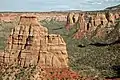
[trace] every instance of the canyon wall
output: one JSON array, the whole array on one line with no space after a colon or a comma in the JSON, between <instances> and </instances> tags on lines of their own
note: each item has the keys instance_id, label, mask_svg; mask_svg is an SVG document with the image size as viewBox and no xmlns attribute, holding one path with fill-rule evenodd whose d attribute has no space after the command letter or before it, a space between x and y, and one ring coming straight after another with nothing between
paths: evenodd
<instances>
[{"instance_id":1,"label":"canyon wall","mask_svg":"<svg viewBox=\"0 0 120 80\"><path fill-rule=\"evenodd\" d=\"M68 31L72 29L72 28L76 28L76 33L74 34L74 38L79 39L81 39L87 35L85 34L92 35L91 33L95 31L97 31L96 35L98 36L102 36L103 33L104 35L104 31L102 30L106 30L105 27L109 27L114 26L117 24L116 20L119 19L120 19L120 13L118 12L113 12L115 13L109 12L98 12L94 13L90 14L92 13L88 13L82 12L84 13L78 13L80 14L76 13L78 14L70 13L68 14L67 19L66 25L65 27L67 31L68 29ZM76 16L79 18L74 17Z\"/></svg>"},{"instance_id":2,"label":"canyon wall","mask_svg":"<svg viewBox=\"0 0 120 80\"><path fill-rule=\"evenodd\" d=\"M9 22L17 21L15 20L21 16L21 15L26 14L32 15L36 15L38 19L38 21L47 20L48 21L52 20L61 21L66 21L66 18L67 14L65 13L60 12L62 13L57 12L59 13L49 12L39 12L35 13L37 12L33 12L27 13L28 12L20 13L11 13L7 12L9 13L0 13L0 21Z\"/></svg>"}]
</instances>

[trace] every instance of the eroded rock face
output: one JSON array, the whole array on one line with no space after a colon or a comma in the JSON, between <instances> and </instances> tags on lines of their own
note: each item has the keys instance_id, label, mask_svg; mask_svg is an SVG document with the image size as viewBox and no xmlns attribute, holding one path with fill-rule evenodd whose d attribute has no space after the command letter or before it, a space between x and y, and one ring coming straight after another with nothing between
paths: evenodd
<instances>
[{"instance_id":1,"label":"eroded rock face","mask_svg":"<svg viewBox=\"0 0 120 80\"><path fill-rule=\"evenodd\" d=\"M52 34L48 34L48 32L47 28L44 27L39 24L36 17L31 15L29 16L22 16L20 17L20 21L18 25L13 29L12 30L8 40L8 44L6 48L8 54L4 54L2 59L1 57L1 59L4 63L8 63L15 62L23 66L33 65L37 65L41 67L49 68L52 67L59 68L68 67L68 55L66 49L66 44L63 39L60 35Z\"/></svg>"},{"instance_id":2,"label":"eroded rock face","mask_svg":"<svg viewBox=\"0 0 120 80\"><path fill-rule=\"evenodd\" d=\"M91 14L85 13L80 13L80 16L79 14L77 22L74 23L79 24L79 28L78 25L76 30L77 32L73 34L74 36L74 38L79 39L81 39L87 35L89 35L90 38L90 35L94 34L94 31L96 35L100 35L102 38L103 33L104 34L106 35L106 31L110 32L108 31L112 30L110 28L111 26L115 26L117 23L116 24L116 19L119 19L120 17L119 13L118 12L114 13L109 12L103 13L105 12L100 12ZM70 30L71 28L68 29ZM68 19L67 21L69 21ZM71 22L70 24L72 24ZM72 26L68 26L70 27ZM108 30L106 30L107 28ZM109 26L109 29L108 28Z\"/></svg>"},{"instance_id":3,"label":"eroded rock face","mask_svg":"<svg viewBox=\"0 0 120 80\"><path fill-rule=\"evenodd\" d=\"M115 13L114 16L115 19L119 19L120 18L119 13Z\"/></svg>"},{"instance_id":4,"label":"eroded rock face","mask_svg":"<svg viewBox=\"0 0 120 80\"><path fill-rule=\"evenodd\" d=\"M105 14L100 14L101 25L105 25L109 22L108 21L106 18Z\"/></svg>"},{"instance_id":5,"label":"eroded rock face","mask_svg":"<svg viewBox=\"0 0 120 80\"><path fill-rule=\"evenodd\" d=\"M65 28L67 28L65 29L69 31L71 27L70 25L73 24L73 13L69 13L67 16L67 20Z\"/></svg>"},{"instance_id":6,"label":"eroded rock face","mask_svg":"<svg viewBox=\"0 0 120 80\"><path fill-rule=\"evenodd\" d=\"M100 14L99 16L98 12L95 16L95 24L94 22L95 25L93 26L97 26L101 24Z\"/></svg>"},{"instance_id":7,"label":"eroded rock face","mask_svg":"<svg viewBox=\"0 0 120 80\"><path fill-rule=\"evenodd\" d=\"M115 18L113 14L113 13L108 12L107 14L106 12L106 17L108 21L109 22L114 24L115 22Z\"/></svg>"},{"instance_id":8,"label":"eroded rock face","mask_svg":"<svg viewBox=\"0 0 120 80\"><path fill-rule=\"evenodd\" d=\"M79 23L80 27L77 33L75 33L74 38L78 38L77 39L84 37L85 32L86 30L86 26L85 15L83 14L79 14L78 20L77 23L78 25Z\"/></svg>"},{"instance_id":9,"label":"eroded rock face","mask_svg":"<svg viewBox=\"0 0 120 80\"><path fill-rule=\"evenodd\" d=\"M78 21L77 21L80 25L80 29L83 30L85 30L85 24L86 22L85 21L84 14L79 14Z\"/></svg>"},{"instance_id":10,"label":"eroded rock face","mask_svg":"<svg viewBox=\"0 0 120 80\"><path fill-rule=\"evenodd\" d=\"M67 17L67 23L72 24L73 24L74 21L73 20L74 13L69 13Z\"/></svg>"}]
</instances>

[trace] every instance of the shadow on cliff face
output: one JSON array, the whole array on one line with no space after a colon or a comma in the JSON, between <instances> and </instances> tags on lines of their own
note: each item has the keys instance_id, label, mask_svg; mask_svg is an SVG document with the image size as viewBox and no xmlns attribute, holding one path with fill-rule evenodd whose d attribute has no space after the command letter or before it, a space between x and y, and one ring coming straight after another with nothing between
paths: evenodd
<instances>
[{"instance_id":1,"label":"shadow on cliff face","mask_svg":"<svg viewBox=\"0 0 120 80\"><path fill-rule=\"evenodd\" d=\"M63 27L59 27L61 28L55 28L51 30L57 30L65 28Z\"/></svg>"},{"instance_id":2,"label":"shadow on cliff face","mask_svg":"<svg viewBox=\"0 0 120 80\"><path fill-rule=\"evenodd\" d=\"M83 48L86 47L85 45L81 44L77 46Z\"/></svg>"},{"instance_id":3,"label":"shadow on cliff face","mask_svg":"<svg viewBox=\"0 0 120 80\"><path fill-rule=\"evenodd\" d=\"M110 43L99 43L89 44L97 47L108 46L118 44L120 44L120 39L117 40L117 41Z\"/></svg>"},{"instance_id":4,"label":"shadow on cliff face","mask_svg":"<svg viewBox=\"0 0 120 80\"><path fill-rule=\"evenodd\" d=\"M120 78L120 65L114 65L116 66L112 66L113 71L117 72L116 73L115 79L116 78Z\"/></svg>"},{"instance_id":5,"label":"shadow on cliff face","mask_svg":"<svg viewBox=\"0 0 120 80\"><path fill-rule=\"evenodd\" d=\"M83 48L89 45L94 46L96 47L100 47L111 46L113 45L120 44L120 37L119 39L113 42L109 43L105 42L102 42L100 43L101 42L91 43L87 45L81 44L79 44L78 47Z\"/></svg>"},{"instance_id":6,"label":"shadow on cliff face","mask_svg":"<svg viewBox=\"0 0 120 80\"><path fill-rule=\"evenodd\" d=\"M104 33L106 35L103 38L94 37L98 33L94 32L95 34L94 36L93 35L91 39L86 38L86 39L82 39L80 40L81 44L78 45L78 47L80 47L81 48L86 46L91 45L91 46L96 46L97 47L111 46L111 45L120 44L120 22L117 23L111 31L109 31L109 33ZM111 26L112 28L113 26ZM83 40L85 40L83 41ZM82 45L82 44L84 44ZM105 31L106 32L106 31ZM86 40L87 39L87 40ZM84 43L83 43L84 42ZM83 46L84 45L84 46Z\"/></svg>"},{"instance_id":7,"label":"shadow on cliff face","mask_svg":"<svg viewBox=\"0 0 120 80\"><path fill-rule=\"evenodd\" d=\"M116 75L111 77L106 77L106 79L115 80L120 80L119 77L120 79L120 65L114 65L110 68L115 72Z\"/></svg>"},{"instance_id":8,"label":"shadow on cliff face","mask_svg":"<svg viewBox=\"0 0 120 80\"><path fill-rule=\"evenodd\" d=\"M85 76L97 76L95 75L106 77L110 77L108 78L114 77L118 75L119 75L119 73L115 71L119 71L117 70L112 68L114 64L116 66L119 61L120 64L119 58L120 60L120 49L119 42L120 44L119 37L120 37L118 33L119 33L119 25L115 26L117 27L113 29L115 30L108 32L110 33L106 38L105 40L101 40L94 38L91 40L87 40L89 39L85 37L85 39L80 40L74 39L72 38L72 34L75 33L76 29L72 28L70 32L67 32L65 28L60 29L65 25L65 23L59 22L54 21L54 22L51 23L51 22L44 23L44 22L41 24L47 27L49 29L50 33L57 33L61 35L63 37L67 44L67 49L69 54L70 66L73 70L78 71L80 71L80 75ZM115 75L116 73L117 75Z\"/></svg>"}]
</instances>

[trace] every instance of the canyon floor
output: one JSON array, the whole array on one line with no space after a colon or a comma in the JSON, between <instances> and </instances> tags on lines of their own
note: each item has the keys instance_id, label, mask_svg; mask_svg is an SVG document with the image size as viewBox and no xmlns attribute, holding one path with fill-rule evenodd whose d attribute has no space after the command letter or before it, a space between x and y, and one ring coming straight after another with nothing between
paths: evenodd
<instances>
[{"instance_id":1,"label":"canyon floor","mask_svg":"<svg viewBox=\"0 0 120 80\"><path fill-rule=\"evenodd\" d=\"M102 77L111 78L120 77L120 65L119 67L120 60L119 62L120 56L119 58L120 54L120 49L119 44L120 46L119 42L114 44L108 44L104 45L100 44L89 44L89 40L86 39L80 40L73 39L74 29L71 31L67 32L65 28L64 29L65 22L60 22L52 20L48 22L46 21L41 21L42 25L46 26L49 29L50 33L61 34L62 38L63 37L67 44L67 49L69 56L70 63L69 64L73 70L77 71L80 75L90 77L98 77L98 76L102 78ZM120 26L119 24L118 26Z\"/></svg>"}]
</instances>

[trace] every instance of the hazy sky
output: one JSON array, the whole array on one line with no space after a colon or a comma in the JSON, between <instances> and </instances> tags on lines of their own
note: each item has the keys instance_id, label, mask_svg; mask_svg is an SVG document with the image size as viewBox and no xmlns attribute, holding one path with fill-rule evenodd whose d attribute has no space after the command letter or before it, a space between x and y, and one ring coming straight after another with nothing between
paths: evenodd
<instances>
[{"instance_id":1,"label":"hazy sky","mask_svg":"<svg viewBox=\"0 0 120 80\"><path fill-rule=\"evenodd\" d=\"M73 9L77 10L75 9L80 10L96 10L105 9L107 7L115 5L120 4L120 0L1 0L0 3L0 11L52 11L59 10L57 11L62 10L75 10Z\"/></svg>"}]
</instances>

